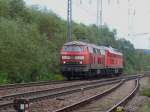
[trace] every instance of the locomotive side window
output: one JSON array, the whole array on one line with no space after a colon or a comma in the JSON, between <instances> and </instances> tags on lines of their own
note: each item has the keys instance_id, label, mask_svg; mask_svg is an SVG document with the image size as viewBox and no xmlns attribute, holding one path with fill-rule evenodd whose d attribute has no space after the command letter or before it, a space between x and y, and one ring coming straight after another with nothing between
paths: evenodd
<instances>
[{"instance_id":1,"label":"locomotive side window","mask_svg":"<svg viewBox=\"0 0 150 112\"><path fill-rule=\"evenodd\" d=\"M92 53L93 53L93 49L90 47L88 47L89 52Z\"/></svg>"},{"instance_id":2,"label":"locomotive side window","mask_svg":"<svg viewBox=\"0 0 150 112\"><path fill-rule=\"evenodd\" d=\"M64 46L64 51L68 52L69 51L74 51L79 52L83 51L83 47L75 45L70 46L72 45L68 46Z\"/></svg>"},{"instance_id":3,"label":"locomotive side window","mask_svg":"<svg viewBox=\"0 0 150 112\"><path fill-rule=\"evenodd\" d=\"M105 51L106 50L102 49L100 50L102 55L105 55Z\"/></svg>"},{"instance_id":4,"label":"locomotive side window","mask_svg":"<svg viewBox=\"0 0 150 112\"><path fill-rule=\"evenodd\" d=\"M93 48L94 54L97 54L96 48Z\"/></svg>"},{"instance_id":5,"label":"locomotive side window","mask_svg":"<svg viewBox=\"0 0 150 112\"><path fill-rule=\"evenodd\" d=\"M100 49L97 49L97 53L100 54L101 54Z\"/></svg>"}]
</instances>

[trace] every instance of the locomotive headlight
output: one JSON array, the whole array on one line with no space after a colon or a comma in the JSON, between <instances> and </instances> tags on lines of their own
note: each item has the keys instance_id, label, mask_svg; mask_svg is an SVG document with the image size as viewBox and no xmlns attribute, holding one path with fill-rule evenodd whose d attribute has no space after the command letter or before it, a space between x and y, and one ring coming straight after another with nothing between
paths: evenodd
<instances>
[{"instance_id":1,"label":"locomotive headlight","mask_svg":"<svg viewBox=\"0 0 150 112\"><path fill-rule=\"evenodd\" d=\"M84 56L75 56L75 59L84 60Z\"/></svg>"},{"instance_id":2,"label":"locomotive headlight","mask_svg":"<svg viewBox=\"0 0 150 112\"><path fill-rule=\"evenodd\" d=\"M82 64L82 61L80 61L80 64Z\"/></svg>"},{"instance_id":3,"label":"locomotive headlight","mask_svg":"<svg viewBox=\"0 0 150 112\"><path fill-rule=\"evenodd\" d=\"M72 57L68 56L62 56L62 59L70 59Z\"/></svg>"}]
</instances>

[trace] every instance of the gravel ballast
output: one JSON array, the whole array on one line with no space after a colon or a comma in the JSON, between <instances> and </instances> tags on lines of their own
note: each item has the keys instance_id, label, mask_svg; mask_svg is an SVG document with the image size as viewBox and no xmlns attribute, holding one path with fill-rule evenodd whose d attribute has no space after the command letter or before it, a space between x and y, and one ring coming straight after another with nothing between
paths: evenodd
<instances>
[{"instance_id":1,"label":"gravel ballast","mask_svg":"<svg viewBox=\"0 0 150 112\"><path fill-rule=\"evenodd\" d=\"M125 109L129 111L130 112L141 112L142 111L141 109L142 105L143 107L146 102L150 102L150 98L146 96L141 95L140 92L141 90L142 92L142 88L143 88L147 87L145 88L150 87L150 77L145 77L141 79L140 80L140 91L134 96L136 97L133 97L131 101L128 101L130 102L126 105Z\"/></svg>"},{"instance_id":2,"label":"gravel ballast","mask_svg":"<svg viewBox=\"0 0 150 112\"><path fill-rule=\"evenodd\" d=\"M82 100L86 99L94 95L101 93L107 89L112 87L116 84L112 84L110 85L104 86L97 88L89 90L87 90L79 92L68 95L66 95L62 97L52 99L46 100L41 101L37 103L35 103L30 106L31 112L51 112L58 109L62 108L62 107L70 105L76 102L78 102Z\"/></svg>"},{"instance_id":3,"label":"gravel ballast","mask_svg":"<svg viewBox=\"0 0 150 112\"><path fill-rule=\"evenodd\" d=\"M121 87L118 88L118 89L114 91L110 94L106 96L105 96L102 98L82 108L74 111L72 112L104 112L108 109L110 108L119 101L127 95L133 90L135 86L133 85L135 85L135 81L133 80L125 82Z\"/></svg>"}]
</instances>

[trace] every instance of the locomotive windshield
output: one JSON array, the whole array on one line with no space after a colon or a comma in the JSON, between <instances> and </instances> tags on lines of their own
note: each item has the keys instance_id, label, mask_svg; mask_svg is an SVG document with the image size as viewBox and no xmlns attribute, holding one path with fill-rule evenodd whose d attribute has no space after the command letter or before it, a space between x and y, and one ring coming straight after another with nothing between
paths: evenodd
<instances>
[{"instance_id":1,"label":"locomotive windshield","mask_svg":"<svg viewBox=\"0 0 150 112\"><path fill-rule=\"evenodd\" d=\"M69 51L74 51L79 52L83 51L83 47L75 45L71 45L67 46L64 46L64 51L68 52Z\"/></svg>"}]
</instances>

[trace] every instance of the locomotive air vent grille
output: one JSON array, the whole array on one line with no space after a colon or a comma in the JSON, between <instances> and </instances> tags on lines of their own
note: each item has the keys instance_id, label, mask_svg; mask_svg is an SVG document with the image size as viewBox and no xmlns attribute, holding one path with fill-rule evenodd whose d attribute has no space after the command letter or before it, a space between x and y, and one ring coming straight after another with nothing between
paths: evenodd
<instances>
[{"instance_id":1,"label":"locomotive air vent grille","mask_svg":"<svg viewBox=\"0 0 150 112\"><path fill-rule=\"evenodd\" d=\"M81 63L78 62L66 62L66 64L71 65L76 65Z\"/></svg>"}]
</instances>

